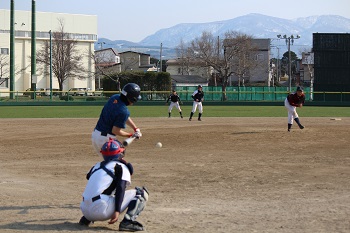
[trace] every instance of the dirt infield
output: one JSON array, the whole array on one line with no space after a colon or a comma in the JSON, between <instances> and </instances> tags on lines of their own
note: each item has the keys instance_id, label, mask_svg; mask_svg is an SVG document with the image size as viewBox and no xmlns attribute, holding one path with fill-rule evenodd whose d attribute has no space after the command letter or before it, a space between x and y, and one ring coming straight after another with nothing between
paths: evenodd
<instances>
[{"instance_id":1,"label":"dirt infield","mask_svg":"<svg viewBox=\"0 0 350 233\"><path fill-rule=\"evenodd\" d=\"M133 118L143 132L143 138L135 142L127 149L126 157L135 167L132 186L146 185L150 192L150 201L138 220L146 226L148 232L195 232L202 233L225 232L308 232L313 233L350 232L350 117L335 121L328 118L301 118L306 128L302 130L294 128L290 134L286 129L286 118L203 118L202 122L188 122L188 118ZM0 161L0 232L108 232L118 229L118 224L110 225L105 222L97 222L88 228L77 225L81 214L79 207L81 196L86 184L85 175L100 158L93 152L90 136L97 119L0 119L1 128ZM162 142L163 148L154 147L157 141Z\"/></svg>"}]
</instances>

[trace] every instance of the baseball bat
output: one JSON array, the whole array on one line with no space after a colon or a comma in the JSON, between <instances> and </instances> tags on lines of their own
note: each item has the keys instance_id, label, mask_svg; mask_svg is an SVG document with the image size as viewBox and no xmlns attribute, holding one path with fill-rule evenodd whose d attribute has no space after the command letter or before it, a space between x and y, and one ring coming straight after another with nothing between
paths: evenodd
<instances>
[{"instance_id":1,"label":"baseball bat","mask_svg":"<svg viewBox=\"0 0 350 233\"><path fill-rule=\"evenodd\" d=\"M123 144L125 147L130 145L136 138L137 137L130 137L126 139L123 141Z\"/></svg>"}]
</instances>

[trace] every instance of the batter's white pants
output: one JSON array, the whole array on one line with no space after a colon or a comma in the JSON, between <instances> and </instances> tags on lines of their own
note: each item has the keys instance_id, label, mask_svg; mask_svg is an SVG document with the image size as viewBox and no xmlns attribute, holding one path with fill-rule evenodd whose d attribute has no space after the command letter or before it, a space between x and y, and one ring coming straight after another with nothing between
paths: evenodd
<instances>
[{"instance_id":1,"label":"batter's white pants","mask_svg":"<svg viewBox=\"0 0 350 233\"><path fill-rule=\"evenodd\" d=\"M288 112L288 124L293 124L293 120L296 118L298 118L298 115L296 111L296 107L289 104L288 100L287 99L286 97L284 104Z\"/></svg>"},{"instance_id":2,"label":"batter's white pants","mask_svg":"<svg viewBox=\"0 0 350 233\"><path fill-rule=\"evenodd\" d=\"M97 130L94 130L91 135L92 145L95 150L97 154L101 156L101 149L104 144L105 143L109 141L109 138L115 139L117 138L113 135L109 134L106 136L101 135L101 132Z\"/></svg>"},{"instance_id":3,"label":"batter's white pants","mask_svg":"<svg viewBox=\"0 0 350 233\"><path fill-rule=\"evenodd\" d=\"M192 112L195 113L198 106L199 113L202 113L203 111L203 107L202 102L198 102L194 101L193 102Z\"/></svg>"},{"instance_id":4,"label":"batter's white pants","mask_svg":"<svg viewBox=\"0 0 350 233\"><path fill-rule=\"evenodd\" d=\"M168 109L168 111L170 114L174 106L175 107L177 108L179 112L181 112L181 108L180 107L179 102L171 102Z\"/></svg>"},{"instance_id":5,"label":"batter's white pants","mask_svg":"<svg viewBox=\"0 0 350 233\"><path fill-rule=\"evenodd\" d=\"M83 214L88 220L93 221L103 221L108 220L111 218L115 211L115 198L116 197L102 194L99 196L102 198L93 202L92 199L87 200L83 200L80 205L80 208ZM124 197L121 208L121 212L123 212L128 206L130 202L136 195L136 189L126 190Z\"/></svg>"}]
</instances>

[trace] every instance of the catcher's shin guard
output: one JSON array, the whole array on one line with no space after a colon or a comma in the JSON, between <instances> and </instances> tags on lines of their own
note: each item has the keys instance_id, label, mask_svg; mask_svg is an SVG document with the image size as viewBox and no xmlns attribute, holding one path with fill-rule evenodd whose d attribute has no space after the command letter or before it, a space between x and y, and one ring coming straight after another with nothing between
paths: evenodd
<instances>
[{"instance_id":1,"label":"catcher's shin guard","mask_svg":"<svg viewBox=\"0 0 350 233\"><path fill-rule=\"evenodd\" d=\"M148 197L149 196L148 191L145 187L139 188L141 187L136 187L136 195L133 200L131 200L128 206L128 209L124 217L124 218L128 220L135 221L136 219L143 210L145 208Z\"/></svg>"}]
</instances>

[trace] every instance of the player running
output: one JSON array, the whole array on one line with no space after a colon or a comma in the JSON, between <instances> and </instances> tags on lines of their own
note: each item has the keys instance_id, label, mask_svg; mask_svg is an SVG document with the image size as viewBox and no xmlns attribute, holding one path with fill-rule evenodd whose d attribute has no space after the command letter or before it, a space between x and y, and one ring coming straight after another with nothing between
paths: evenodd
<instances>
[{"instance_id":1,"label":"player running","mask_svg":"<svg viewBox=\"0 0 350 233\"><path fill-rule=\"evenodd\" d=\"M171 99L171 102L168 109L168 115L169 119L171 116L171 112L174 106L178 109L179 113L181 118L183 118L182 111L180 107L180 103L182 103L180 98L176 91L174 90L173 89L172 94L170 94L166 102L166 105Z\"/></svg>"},{"instance_id":2,"label":"player running","mask_svg":"<svg viewBox=\"0 0 350 233\"><path fill-rule=\"evenodd\" d=\"M192 112L191 110L189 121L191 121L194 113L195 113L197 108L198 106L199 113L198 117L198 121L201 121L202 111L203 113L203 108L202 103L204 99L204 92L202 90L202 85L198 85L198 89L195 91L193 93L191 97L194 99L193 103Z\"/></svg>"},{"instance_id":3,"label":"player running","mask_svg":"<svg viewBox=\"0 0 350 233\"><path fill-rule=\"evenodd\" d=\"M285 106L288 111L288 131L289 133L293 124L293 118L298 125L300 129L304 129L304 127L300 122L299 117L296 111L296 107L302 107L305 101L305 96L303 92L303 88L300 86L298 86L296 92L288 95L285 100Z\"/></svg>"}]
</instances>

